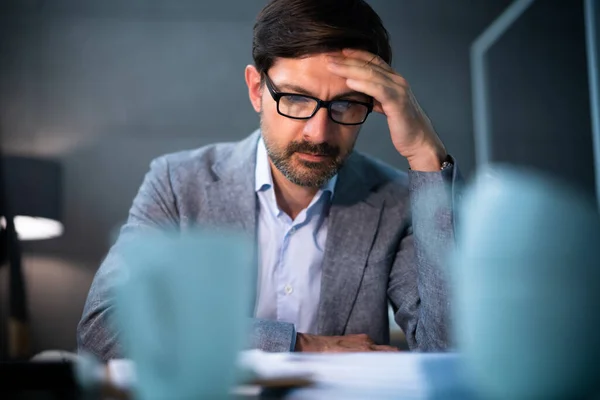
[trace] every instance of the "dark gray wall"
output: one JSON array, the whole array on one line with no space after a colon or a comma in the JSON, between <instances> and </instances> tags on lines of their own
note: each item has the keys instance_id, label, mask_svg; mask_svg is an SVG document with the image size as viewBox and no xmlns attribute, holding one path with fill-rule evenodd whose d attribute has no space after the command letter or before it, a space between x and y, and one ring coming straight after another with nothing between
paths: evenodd
<instances>
[{"instance_id":1,"label":"dark gray wall","mask_svg":"<svg viewBox=\"0 0 600 400\"><path fill-rule=\"evenodd\" d=\"M492 146L492 160L537 168L559 177L591 193L595 193L595 181L587 66L583 1L536 1L489 52L487 59L488 66L491 112Z\"/></svg>"},{"instance_id":2,"label":"dark gray wall","mask_svg":"<svg viewBox=\"0 0 600 400\"><path fill-rule=\"evenodd\" d=\"M0 5L0 121L4 151L59 158L64 168L65 235L57 239L28 245L25 262L31 300L34 349L75 347L75 329L92 276L109 244L110 233L124 218L151 159L164 153L220 141L241 139L257 126L258 120L248 101L243 76L244 65L251 62L251 36L253 20L265 0L223 0L217 1L169 0L89 0L13 1ZM509 4L510 0L370 0L391 33L394 51L394 67L406 77L452 154L456 156L467 176L474 168L469 61L469 46L478 34ZM406 165L390 145L384 117L376 116L367 121L357 147L403 169ZM4 293L6 268L0 271L1 292Z\"/></svg>"}]
</instances>

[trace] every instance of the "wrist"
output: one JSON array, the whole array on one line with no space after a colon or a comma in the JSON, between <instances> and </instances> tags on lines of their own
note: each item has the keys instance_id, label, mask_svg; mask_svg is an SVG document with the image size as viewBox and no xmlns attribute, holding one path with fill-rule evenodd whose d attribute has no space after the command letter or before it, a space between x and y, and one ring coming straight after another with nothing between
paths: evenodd
<instances>
[{"instance_id":1,"label":"wrist","mask_svg":"<svg viewBox=\"0 0 600 400\"><path fill-rule=\"evenodd\" d=\"M409 164L410 169L414 171L427 172L439 172L444 161L448 156L443 146L433 146L431 147L426 147L421 149L413 155L406 157Z\"/></svg>"},{"instance_id":2,"label":"wrist","mask_svg":"<svg viewBox=\"0 0 600 400\"><path fill-rule=\"evenodd\" d=\"M305 346L306 338L305 334L301 333L297 332L299 333L296 333L296 338L294 351L297 352L302 352Z\"/></svg>"}]
</instances>

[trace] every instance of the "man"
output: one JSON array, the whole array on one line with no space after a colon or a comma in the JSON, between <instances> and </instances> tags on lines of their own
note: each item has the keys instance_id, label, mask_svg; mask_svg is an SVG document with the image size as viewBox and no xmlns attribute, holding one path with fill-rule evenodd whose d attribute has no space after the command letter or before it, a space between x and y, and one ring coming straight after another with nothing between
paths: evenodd
<instances>
[{"instance_id":1,"label":"man","mask_svg":"<svg viewBox=\"0 0 600 400\"><path fill-rule=\"evenodd\" d=\"M406 80L391 68L391 52L388 35L376 13L363 0L271 0L259 15L254 28L253 49L254 65L246 66L245 77L252 106L260 115L260 130L238 143L224 143L161 157L153 162L130 211L129 220L96 275L78 330L79 347L106 359L120 356L117 334L108 327L112 301L109 295L115 272L122 267L119 257L121 242L147 227L236 226L255 236L258 247L258 289L252 338L255 346L270 351L389 351L388 301L392 304L396 319L406 335L411 350L444 350L448 345L448 297L442 255L453 243L452 187L457 171L431 124L416 101ZM410 164L408 176L353 150L361 125L372 111L386 115L392 145Z\"/></svg>"}]
</instances>

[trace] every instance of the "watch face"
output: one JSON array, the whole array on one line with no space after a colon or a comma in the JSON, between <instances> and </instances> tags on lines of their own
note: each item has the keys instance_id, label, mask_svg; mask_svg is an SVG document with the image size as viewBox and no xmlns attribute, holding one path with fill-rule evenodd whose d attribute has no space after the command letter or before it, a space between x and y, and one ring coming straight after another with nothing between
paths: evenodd
<instances>
[{"instance_id":1,"label":"watch face","mask_svg":"<svg viewBox=\"0 0 600 400\"><path fill-rule=\"evenodd\" d=\"M442 170L448 169L449 168L453 166L453 164L452 163L448 161L444 161L442 164L441 169Z\"/></svg>"}]
</instances>

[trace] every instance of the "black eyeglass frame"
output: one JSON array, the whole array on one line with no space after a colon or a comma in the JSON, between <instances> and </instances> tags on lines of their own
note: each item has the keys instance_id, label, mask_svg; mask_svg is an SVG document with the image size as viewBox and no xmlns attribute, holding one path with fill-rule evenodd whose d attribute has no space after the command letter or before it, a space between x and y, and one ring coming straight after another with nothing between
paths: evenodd
<instances>
[{"instance_id":1,"label":"black eyeglass frame","mask_svg":"<svg viewBox=\"0 0 600 400\"><path fill-rule=\"evenodd\" d=\"M274 84L266 73L264 74L266 85L273 99L277 104L277 113L288 118L300 120L307 120L311 118L322 108L327 108L329 118L336 123L349 126L360 125L364 123L373 109L373 102L365 102L354 100L333 100L327 101L308 95L296 93L284 92L280 92L276 89ZM281 97L286 96L297 96L311 99L317 102L317 105L311 115L307 117L296 117L290 116L281 112L279 106ZM338 102L341 102L357 104L367 107L367 112L361 122L351 123L345 123L337 121L333 117L331 108L333 104Z\"/></svg>"}]
</instances>

